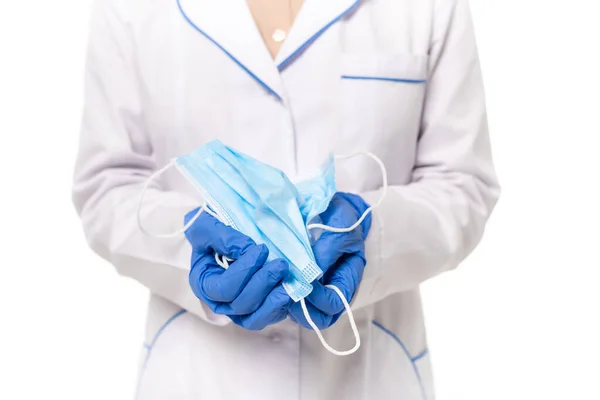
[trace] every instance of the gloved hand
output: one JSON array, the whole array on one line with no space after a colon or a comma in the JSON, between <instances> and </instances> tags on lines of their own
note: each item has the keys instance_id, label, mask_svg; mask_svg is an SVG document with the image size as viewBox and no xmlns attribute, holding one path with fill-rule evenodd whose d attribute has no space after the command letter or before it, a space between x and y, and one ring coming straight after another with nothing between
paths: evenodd
<instances>
[{"instance_id":1,"label":"gloved hand","mask_svg":"<svg viewBox=\"0 0 600 400\"><path fill-rule=\"evenodd\" d=\"M306 300L306 304L310 317L319 329L327 328L337 321L344 311L344 305L336 293L325 285L334 285L338 287L350 303L355 294L362 277L366 263L364 243L371 226L371 215L369 214L359 226L352 231L344 233L336 233L325 231L313 245L313 250L317 264L324 272L323 278L313 282L313 290ZM369 206L359 195L338 192L334 195L328 208L321 216L322 224L335 227L349 227L357 221ZM290 319L308 329L312 329L304 316L300 302L292 304L289 310Z\"/></svg>"},{"instance_id":2,"label":"gloved hand","mask_svg":"<svg viewBox=\"0 0 600 400\"><path fill-rule=\"evenodd\" d=\"M214 313L227 315L234 323L248 330L259 330L286 318L288 309L293 302L283 288L280 282L287 276L289 268L287 261L278 259L265 264L269 251L265 245L257 245L252 239L236 230L225 225L204 211L186 232L186 236L192 247L191 269L189 275L189 283L194 294L206 304ZM234 260L226 270L215 262L215 252ZM186 225L197 212L198 208L185 216Z\"/></svg>"}]
</instances>

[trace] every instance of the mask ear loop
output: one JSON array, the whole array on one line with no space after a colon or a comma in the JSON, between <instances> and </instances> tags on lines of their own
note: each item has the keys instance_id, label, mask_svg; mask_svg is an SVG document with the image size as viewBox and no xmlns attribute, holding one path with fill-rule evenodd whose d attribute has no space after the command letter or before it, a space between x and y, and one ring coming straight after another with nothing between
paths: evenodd
<instances>
[{"instance_id":1,"label":"mask ear loop","mask_svg":"<svg viewBox=\"0 0 600 400\"><path fill-rule=\"evenodd\" d=\"M360 335L354 319L352 311L349 304L342 293L340 289L333 285L327 285L325 286L335 291L343 303L348 316L355 339L355 344L353 348L345 351L340 351L333 348L327 343L319 329L310 317L306 304L305 299L301 299L300 301L303 312L306 319L309 324L315 332L324 348L331 353L337 356L344 356L352 354L358 350L361 344Z\"/></svg>"},{"instance_id":2,"label":"mask ear loop","mask_svg":"<svg viewBox=\"0 0 600 400\"><path fill-rule=\"evenodd\" d=\"M183 228L171 233L161 234L150 232L142 225L141 211L146 193L152 183L160 176L172 167L175 163L175 159L173 159L165 166L151 175L144 184L140 196L137 213L137 220L139 229L147 236L157 238L171 238L176 237L184 233L197 219L203 212L207 212L214 216L216 215L210 210L209 210L206 203L201 206L198 211Z\"/></svg>"},{"instance_id":3,"label":"mask ear loop","mask_svg":"<svg viewBox=\"0 0 600 400\"><path fill-rule=\"evenodd\" d=\"M338 228L320 224L311 224L307 225L307 229L314 229L318 228L332 232L341 233L349 232L358 227L372 210L380 206L387 194L388 185L387 178L387 172L384 164L379 158L372 153L368 152L360 152L348 155L336 155L335 159L349 159L361 155L367 156L375 161L380 168L382 176L382 192L378 202L366 209L362 215L352 226L345 228Z\"/></svg>"},{"instance_id":4,"label":"mask ear loop","mask_svg":"<svg viewBox=\"0 0 600 400\"><path fill-rule=\"evenodd\" d=\"M317 326L312 320L306 306L305 299L300 300L302 309L306 320L316 333L324 348L334 355L340 356L344 356L352 354L357 351L361 344L360 337L353 315L350 305L339 288L334 285L327 285L325 286L335 291L344 305L345 309L347 313L356 342L352 349L344 351L339 351L334 349L326 342ZM382 202L387 194L388 183L387 180L387 173L384 163L376 156L369 152L360 152L348 155L336 156L335 159L348 159L360 155L365 155L372 159L379 165L382 176L382 193L377 203L369 207L353 225L347 228L338 228L320 224L311 224L307 225L307 229L314 229L318 228L337 233L342 233L349 232L358 227L372 210L378 207Z\"/></svg>"},{"instance_id":5,"label":"mask ear loop","mask_svg":"<svg viewBox=\"0 0 600 400\"><path fill-rule=\"evenodd\" d=\"M144 184L143 188L140 195L140 199L137 212L137 220L139 229L147 236L157 238L173 238L182 234L189 229L202 213L205 212L220 220L219 216L209 208L206 202L204 202L195 215L184 226L184 227L174 232L165 234L157 234L149 231L143 226L141 216L141 211L145 195L151 183L168 170L175 164L175 159L173 159L164 167L152 174ZM228 269L229 263L233 260L215 253L214 257L217 264L225 269Z\"/></svg>"}]
</instances>

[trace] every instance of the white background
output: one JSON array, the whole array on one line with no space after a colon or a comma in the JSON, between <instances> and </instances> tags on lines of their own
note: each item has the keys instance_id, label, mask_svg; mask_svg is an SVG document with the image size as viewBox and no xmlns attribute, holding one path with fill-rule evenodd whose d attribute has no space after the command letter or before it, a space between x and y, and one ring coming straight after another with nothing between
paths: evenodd
<instances>
[{"instance_id":1,"label":"white background","mask_svg":"<svg viewBox=\"0 0 600 400\"><path fill-rule=\"evenodd\" d=\"M471 0L485 78L495 159L504 192L481 246L459 269L424 284L426 316L439 400L600 399L600 191L600 120L600 25L595 1ZM141 344L147 293L137 283L119 277L111 266L95 257L87 248L70 201L70 184L82 106L82 73L91 0L15 1L0 0L0 391L0 399L130 399L134 390L137 360Z\"/></svg>"}]
</instances>

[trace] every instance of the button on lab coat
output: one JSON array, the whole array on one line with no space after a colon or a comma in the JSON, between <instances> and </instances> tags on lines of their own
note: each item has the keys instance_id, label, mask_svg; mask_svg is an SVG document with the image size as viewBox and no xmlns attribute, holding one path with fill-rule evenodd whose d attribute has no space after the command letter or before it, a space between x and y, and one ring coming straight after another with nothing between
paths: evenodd
<instances>
[{"instance_id":1,"label":"button on lab coat","mask_svg":"<svg viewBox=\"0 0 600 400\"><path fill-rule=\"evenodd\" d=\"M477 244L500 192L491 160L481 75L469 11L465 0L306 0L275 61L271 58L244 1L224 0L97 0L93 11L86 75L85 111L74 185L74 200L91 247L123 275L135 279L151 291L137 395L138 399L259 399L263 400L366 399L434 399L432 379L418 284L459 264ZM138 230L136 218L140 189L151 173L172 159L216 139L282 170L293 180L315 172L330 151L340 155L366 150L379 156L386 165L390 187L386 199L375 212L367 246L367 268L352 305L363 342L360 350L349 357L335 357L324 350L314 333L287 320L258 332L246 331L205 307L188 287L190 247L183 236L166 240L147 237ZM181 228L184 214L202 203L200 195L175 171L168 172L147 194L143 217L151 231L168 232ZM378 200L383 180L377 165L367 157L335 162L338 190L361 194L370 204ZM328 342L338 349L351 348L354 340L347 318L343 317L323 334Z\"/></svg>"}]
</instances>

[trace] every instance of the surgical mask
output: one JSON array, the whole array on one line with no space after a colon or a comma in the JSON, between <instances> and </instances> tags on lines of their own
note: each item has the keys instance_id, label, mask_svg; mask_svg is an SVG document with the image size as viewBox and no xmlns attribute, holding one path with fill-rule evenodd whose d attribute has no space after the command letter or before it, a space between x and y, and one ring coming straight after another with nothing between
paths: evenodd
<instances>
[{"instance_id":1,"label":"surgical mask","mask_svg":"<svg viewBox=\"0 0 600 400\"><path fill-rule=\"evenodd\" d=\"M252 238L258 244L265 244L269 250L268 261L279 258L285 259L290 267L290 271L282 286L295 302L300 301L305 317L318 336L325 348L337 355L352 354L360 347L360 339L349 304L337 286L328 286L337 293L346 308L356 340L355 346L347 351L337 351L329 346L310 317L304 300L312 290L312 282L321 277L323 273L316 263L311 244L315 239L311 234L316 228L336 232L347 232L358 227L372 209L368 208L358 221L349 228L334 228L319 223L318 216L326 210L336 190L334 156L330 155L317 174L310 178L293 184L283 172L224 145L219 141L211 141L189 154L177 158L152 176L145 185L138 210L138 223L143 232L155 237L171 237L184 233L203 212L208 212L225 224ZM175 166L202 195L205 203L194 217L180 230L174 233L158 235L147 232L141 224L140 213L145 191L151 182L171 166ZM384 184L382 198L374 207L381 203L387 187L385 169L379 159L370 153L358 153L367 155L376 160L382 169ZM215 253L216 262L224 268L228 267L230 260ZM348 156L339 156L335 158L348 158Z\"/></svg>"}]
</instances>

